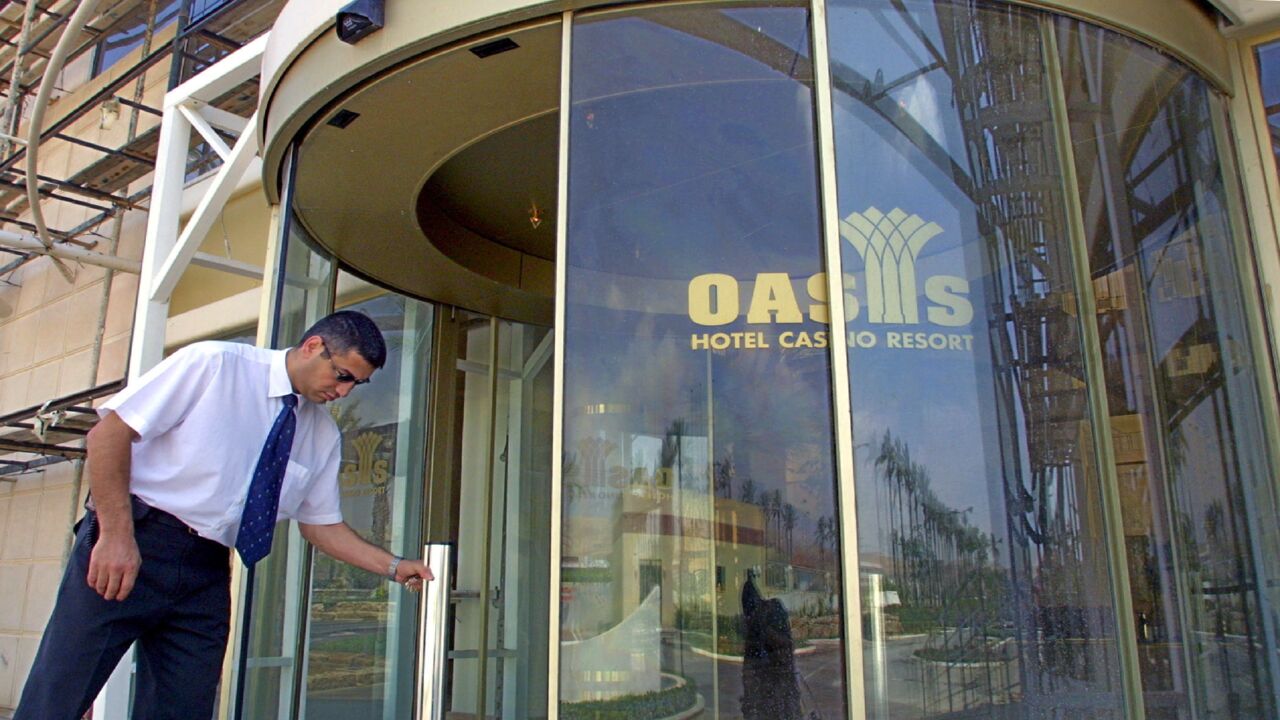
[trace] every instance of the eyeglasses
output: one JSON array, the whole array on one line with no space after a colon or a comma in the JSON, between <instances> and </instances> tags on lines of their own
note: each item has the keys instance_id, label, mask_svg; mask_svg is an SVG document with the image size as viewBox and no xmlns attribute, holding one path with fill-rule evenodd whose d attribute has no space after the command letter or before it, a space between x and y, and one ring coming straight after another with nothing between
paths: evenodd
<instances>
[{"instance_id":1,"label":"eyeglasses","mask_svg":"<svg viewBox=\"0 0 1280 720\"><path fill-rule=\"evenodd\" d=\"M332 358L332 354L323 339L320 340L324 349L324 355L329 361L335 373L335 380L340 384L350 384L354 386L364 385L370 382L370 378L359 379L350 373L338 367Z\"/></svg>"}]
</instances>

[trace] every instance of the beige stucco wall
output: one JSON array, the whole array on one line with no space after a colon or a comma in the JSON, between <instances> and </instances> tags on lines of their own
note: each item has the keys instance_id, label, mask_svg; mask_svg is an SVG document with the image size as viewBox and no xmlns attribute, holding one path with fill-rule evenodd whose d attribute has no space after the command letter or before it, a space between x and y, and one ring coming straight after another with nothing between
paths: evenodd
<instances>
[{"instance_id":1,"label":"beige stucco wall","mask_svg":"<svg viewBox=\"0 0 1280 720\"><path fill-rule=\"evenodd\" d=\"M70 264L75 278L68 282L47 257L31 260L0 282L0 416L125 376L138 282L137 275L116 272L107 293L103 268ZM66 461L19 476L0 477L0 718L8 717L18 700L55 597L72 523L83 497L73 499L77 465ZM226 303L225 298L257 294L258 281L211 270L193 267L176 287L171 306L171 327L179 327L186 342L203 336L200 326L223 331L256 323L258 302ZM224 256L229 245L232 258L257 266L263 265L271 213L264 194L254 185L233 198L201 247L205 252ZM65 179L103 156L91 149L51 140L41 147L40 174ZM117 121L103 129L100 113L95 109L76 121L66 133L105 146L121 146L128 137L130 110L124 106ZM56 99L47 114L51 122L65 115L141 57L136 52L105 74ZM140 260L147 220L145 208L123 213L116 255ZM95 210L48 200L43 206L49 228L70 229L96 214ZM142 103L161 108L170 63L162 61L147 73ZM69 65L63 79L87 81L86 57ZM199 307L224 300L215 322L209 314L199 319ZM154 126L160 119L148 113L138 114L138 132ZM100 321L102 326L101 356L94 369L91 362ZM150 176L133 183L130 193L150 187ZM109 237L114 221L107 220L96 231ZM100 236L96 251L109 252L108 241ZM117 94L132 98L132 83ZM2 254L0 264L9 263L16 256ZM157 42L172 35L169 29Z\"/></svg>"},{"instance_id":2,"label":"beige stucco wall","mask_svg":"<svg viewBox=\"0 0 1280 720\"><path fill-rule=\"evenodd\" d=\"M74 282L68 282L46 258L28 263L10 277L16 285L0 287L0 300L7 316L0 319L0 413L8 413L96 384L90 361L104 289L104 271L96 268L78 268ZM42 633L61 572L62 558L72 519L74 464L61 463L21 476L0 478L0 711L14 706ZM101 357L97 365L96 382L123 376L137 282L133 276L117 275L111 287ZM145 215L131 212L126 219L123 236L140 238Z\"/></svg>"},{"instance_id":3,"label":"beige stucco wall","mask_svg":"<svg viewBox=\"0 0 1280 720\"><path fill-rule=\"evenodd\" d=\"M0 483L0 589L0 664L0 710L13 707L27 675L52 605L62 569L62 557L70 524L69 515L72 504L72 464L65 463L52 466L25 478L20 484Z\"/></svg>"},{"instance_id":4,"label":"beige stucco wall","mask_svg":"<svg viewBox=\"0 0 1280 720\"><path fill-rule=\"evenodd\" d=\"M264 264L271 221L271 209L260 186L255 186L248 191L235 197L229 201L200 248L203 252L224 257L229 254L232 259L260 267ZM203 267L189 267L174 291L170 304L170 316L177 316L217 301L260 287L261 283L253 279Z\"/></svg>"},{"instance_id":5,"label":"beige stucco wall","mask_svg":"<svg viewBox=\"0 0 1280 720\"><path fill-rule=\"evenodd\" d=\"M137 282L136 276L116 272L107 291L104 269L73 265L74 279L67 280L48 258L37 258L11 274L0 288L0 414L6 414L124 376ZM64 553L73 519L75 464L58 463L32 473L0 479L0 715L15 706L43 632L62 571ZM50 144L41 150L40 173L63 178L101 156L97 152L63 143ZM103 144L122 142L128 129L127 113L111 129L103 130L96 112L75 123L67 133ZM140 258L146 215L136 211L123 214L118 255ZM92 210L56 201L45 204L47 225L59 229L72 227L94 214ZM68 112L104 79L57 99L49 111L56 118ZM148 100L154 101L165 88L163 77L148 77ZM92 363L99 323L103 329L99 361ZM100 229L109 233L111 221Z\"/></svg>"}]
</instances>

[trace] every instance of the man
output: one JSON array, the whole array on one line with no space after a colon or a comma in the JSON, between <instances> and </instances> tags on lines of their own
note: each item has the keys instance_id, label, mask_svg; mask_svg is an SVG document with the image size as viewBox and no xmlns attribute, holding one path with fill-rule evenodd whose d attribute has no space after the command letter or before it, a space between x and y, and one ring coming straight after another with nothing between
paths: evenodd
<instances>
[{"instance_id":1,"label":"man","mask_svg":"<svg viewBox=\"0 0 1280 720\"><path fill-rule=\"evenodd\" d=\"M794 644L787 609L779 598L764 599L754 581L755 570L749 570L741 594L742 615L741 619L744 642L742 677L743 694L740 698L742 717L746 720L800 720L803 716L799 687L796 680Z\"/></svg>"},{"instance_id":2,"label":"man","mask_svg":"<svg viewBox=\"0 0 1280 720\"><path fill-rule=\"evenodd\" d=\"M107 402L87 441L92 508L81 523L56 602L14 720L73 720L82 716L129 645L138 642L134 720L210 718L229 632L229 548L235 548L249 567L268 552L276 519L297 519L303 537L327 554L415 589L434 576L422 562L402 559L361 539L341 518L337 478L341 449L340 431L323 404L346 396L384 364L386 349L380 332L368 316L343 310L319 321L289 350L273 351L230 343L204 342L182 349Z\"/></svg>"}]
</instances>

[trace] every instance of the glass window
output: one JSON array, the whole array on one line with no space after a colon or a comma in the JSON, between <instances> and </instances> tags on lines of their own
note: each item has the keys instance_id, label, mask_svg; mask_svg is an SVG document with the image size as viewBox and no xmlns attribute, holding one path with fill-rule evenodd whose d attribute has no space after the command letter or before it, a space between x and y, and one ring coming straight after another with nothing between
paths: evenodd
<instances>
[{"instance_id":1,"label":"glass window","mask_svg":"<svg viewBox=\"0 0 1280 720\"><path fill-rule=\"evenodd\" d=\"M92 76L96 76L106 71L131 52L141 46L145 37L149 19L149 4L141 3L116 21L103 32L103 37L96 45L93 65ZM171 0L159 5L155 8L154 30L160 30L176 20L182 0Z\"/></svg>"},{"instance_id":2,"label":"glass window","mask_svg":"<svg viewBox=\"0 0 1280 720\"><path fill-rule=\"evenodd\" d=\"M838 195L857 476L858 552L863 598L867 711L870 718L937 718L964 711L1004 717L1122 717L1121 677L1100 483L1090 459L1094 450L1072 263L1042 41L1042 16L1004 3L832 1L829 16Z\"/></svg>"},{"instance_id":3,"label":"glass window","mask_svg":"<svg viewBox=\"0 0 1280 720\"><path fill-rule=\"evenodd\" d=\"M717 5L659 7L578 17L573 32L565 343L560 717L599 717L610 710L635 717L668 717L701 704L705 718L845 717L844 647L835 510L834 441L823 285L808 15L806 8Z\"/></svg>"},{"instance_id":4,"label":"glass window","mask_svg":"<svg viewBox=\"0 0 1280 720\"><path fill-rule=\"evenodd\" d=\"M193 23L198 22L222 7L236 1L234 0L190 0L190 21Z\"/></svg>"},{"instance_id":5,"label":"glass window","mask_svg":"<svg viewBox=\"0 0 1280 720\"><path fill-rule=\"evenodd\" d=\"M449 686L444 706L448 717L531 718L547 717L547 702L551 536L549 529L551 456L553 353L554 337L547 328L509 322L458 310L444 322L441 345L457 351L441 358L442 369L454 369L451 397L452 439L441 443L452 445L448 489L437 485L431 497L431 507L451 507L447 527L432 528L438 539L447 539L458 547L454 565L456 593L449 651Z\"/></svg>"},{"instance_id":6,"label":"glass window","mask_svg":"<svg viewBox=\"0 0 1280 720\"><path fill-rule=\"evenodd\" d=\"M141 3L118 19L103 32L103 38L95 45L92 72L95 77L107 71L128 54L142 45L146 33L150 7L148 3ZM189 24L198 23L234 0L188 0ZM158 31L176 21L181 10L182 0L171 0L155 5L154 31ZM219 57L226 54L229 50L223 49Z\"/></svg>"},{"instance_id":7,"label":"glass window","mask_svg":"<svg viewBox=\"0 0 1280 720\"><path fill-rule=\"evenodd\" d=\"M1276 158L1277 166L1280 166L1280 41L1274 41L1257 47L1256 54L1264 111L1271 140L1272 151Z\"/></svg>"},{"instance_id":8,"label":"glass window","mask_svg":"<svg viewBox=\"0 0 1280 720\"><path fill-rule=\"evenodd\" d=\"M266 720L291 717L294 704L293 686L299 669L298 660L299 634L304 615L302 591L307 548L293 523L282 521L274 532L272 552L254 568L248 643L242 652L245 715ZM277 291L273 303L276 320L270 347L283 348L292 346L303 332L332 309L335 265L331 257L317 249L300 223L291 217L283 226L281 256L283 271L276 277ZM243 630L237 626L232 632L238 634ZM290 206L287 197L283 207Z\"/></svg>"},{"instance_id":9,"label":"glass window","mask_svg":"<svg viewBox=\"0 0 1280 720\"><path fill-rule=\"evenodd\" d=\"M1099 305L1097 317L1124 525L1124 546L1147 717L1276 717L1277 508L1273 478L1267 464L1259 398L1242 299L1242 283L1233 248L1244 241L1231 228L1212 112L1223 102L1202 79L1170 58L1115 34L1064 19L1058 27L1093 280Z\"/></svg>"}]
</instances>

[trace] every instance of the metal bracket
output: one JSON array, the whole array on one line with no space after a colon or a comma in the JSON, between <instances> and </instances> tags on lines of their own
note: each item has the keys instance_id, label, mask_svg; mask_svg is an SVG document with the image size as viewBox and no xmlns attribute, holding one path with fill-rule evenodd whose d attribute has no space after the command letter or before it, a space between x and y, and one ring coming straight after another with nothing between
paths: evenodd
<instances>
[{"instance_id":1,"label":"metal bracket","mask_svg":"<svg viewBox=\"0 0 1280 720\"><path fill-rule=\"evenodd\" d=\"M43 442L48 442L47 434L51 429L55 428L64 422L66 418L66 411L63 409L59 409L52 412L46 412L49 403L46 403L44 407L33 417L34 425L34 431L37 437Z\"/></svg>"}]
</instances>

